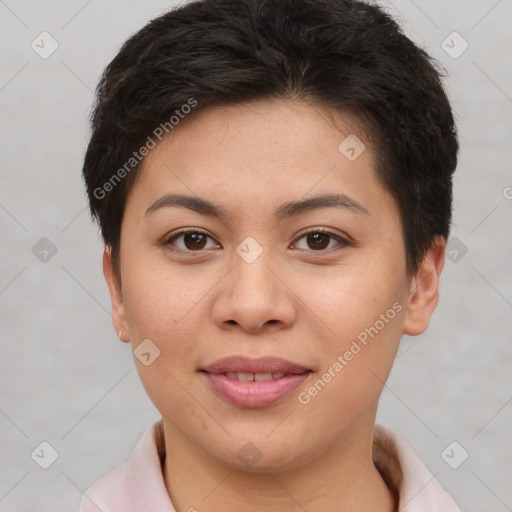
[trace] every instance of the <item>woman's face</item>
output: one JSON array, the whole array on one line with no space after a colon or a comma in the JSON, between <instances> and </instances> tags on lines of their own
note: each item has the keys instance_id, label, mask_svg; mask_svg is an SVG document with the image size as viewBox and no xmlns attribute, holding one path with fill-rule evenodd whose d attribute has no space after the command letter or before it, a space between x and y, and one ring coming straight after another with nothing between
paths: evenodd
<instances>
[{"instance_id":1,"label":"woman's face","mask_svg":"<svg viewBox=\"0 0 512 512\"><path fill-rule=\"evenodd\" d=\"M417 287L407 274L402 227L396 202L376 178L371 145L364 148L352 133L349 117L340 117L339 127L329 122L323 111L298 102L276 101L207 109L183 120L144 160L143 168L127 200L121 232L120 284L113 275L108 250L105 255L105 272L112 296L114 323L135 349L137 368L146 391L162 415L167 431L204 455L236 467L253 467L255 471L294 467L328 452L333 453L360 432L372 431L378 399L393 362L402 332L417 334L425 329L437 298L437 286L428 275L443 260L439 252L430 259L432 265L423 285Z\"/></svg>"}]
</instances>

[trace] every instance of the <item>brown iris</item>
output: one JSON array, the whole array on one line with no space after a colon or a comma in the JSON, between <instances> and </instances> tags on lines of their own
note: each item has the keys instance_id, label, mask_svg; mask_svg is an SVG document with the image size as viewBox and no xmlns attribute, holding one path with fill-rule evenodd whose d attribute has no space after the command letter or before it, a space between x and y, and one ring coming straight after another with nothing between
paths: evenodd
<instances>
[{"instance_id":1,"label":"brown iris","mask_svg":"<svg viewBox=\"0 0 512 512\"><path fill-rule=\"evenodd\" d=\"M330 235L318 232L319 233L311 233L307 235L307 240L308 246L315 250L319 250L324 249L329 245L330 239Z\"/></svg>"},{"instance_id":2,"label":"brown iris","mask_svg":"<svg viewBox=\"0 0 512 512\"><path fill-rule=\"evenodd\" d=\"M206 243L207 239L207 235L200 233L187 233L183 235L183 241L188 250L199 250L203 249Z\"/></svg>"}]
</instances>

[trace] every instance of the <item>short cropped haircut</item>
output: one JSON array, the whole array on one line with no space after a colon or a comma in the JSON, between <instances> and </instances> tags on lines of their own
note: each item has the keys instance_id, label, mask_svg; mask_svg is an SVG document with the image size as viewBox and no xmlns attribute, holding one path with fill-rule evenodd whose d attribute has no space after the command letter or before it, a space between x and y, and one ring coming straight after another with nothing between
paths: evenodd
<instances>
[{"instance_id":1,"label":"short cropped haircut","mask_svg":"<svg viewBox=\"0 0 512 512\"><path fill-rule=\"evenodd\" d=\"M355 112L366 137L374 142L376 175L398 204L402 225L408 271L415 273L437 234L448 238L451 220L452 200L452 177L457 162L458 142L452 111L442 84L443 73L436 62L406 36L392 17L380 7L353 0L200 0L187 3L156 18L127 40L119 52L106 68L96 91L96 102L91 116L92 134L85 156L83 170L92 216L98 220L105 244L111 247L115 267L118 262L122 219L127 196L135 181L146 148L174 129L179 130L179 122L185 115L213 106L226 106L261 100L292 99L324 107L334 112Z\"/></svg>"}]
</instances>

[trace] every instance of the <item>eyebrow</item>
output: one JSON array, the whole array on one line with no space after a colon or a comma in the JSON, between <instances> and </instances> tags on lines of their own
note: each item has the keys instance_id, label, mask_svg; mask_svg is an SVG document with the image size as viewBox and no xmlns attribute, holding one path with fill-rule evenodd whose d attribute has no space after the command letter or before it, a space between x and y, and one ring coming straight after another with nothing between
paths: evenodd
<instances>
[{"instance_id":1,"label":"eyebrow","mask_svg":"<svg viewBox=\"0 0 512 512\"><path fill-rule=\"evenodd\" d=\"M368 210L357 201L344 194L325 194L302 200L286 202L277 208L274 213L275 218L280 221L284 219L322 208L339 208L349 210L360 214L369 215ZM229 218L229 212L219 205L202 198L177 194L166 194L153 203L146 211L146 216L164 208L177 207L185 208L207 216L223 219Z\"/></svg>"}]
</instances>

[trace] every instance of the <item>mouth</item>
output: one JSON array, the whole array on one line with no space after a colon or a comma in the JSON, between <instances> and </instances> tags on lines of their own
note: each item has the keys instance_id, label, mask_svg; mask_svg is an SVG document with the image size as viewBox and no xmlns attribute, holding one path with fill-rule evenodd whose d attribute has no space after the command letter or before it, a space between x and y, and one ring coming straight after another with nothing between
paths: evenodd
<instances>
[{"instance_id":1,"label":"mouth","mask_svg":"<svg viewBox=\"0 0 512 512\"><path fill-rule=\"evenodd\" d=\"M252 359L241 356L232 356L218 360L204 368L200 369L211 389L224 400L239 407L251 408L264 407L279 402L304 383L313 370L284 359L273 357L264 357L256 359Z\"/></svg>"}]
</instances>

